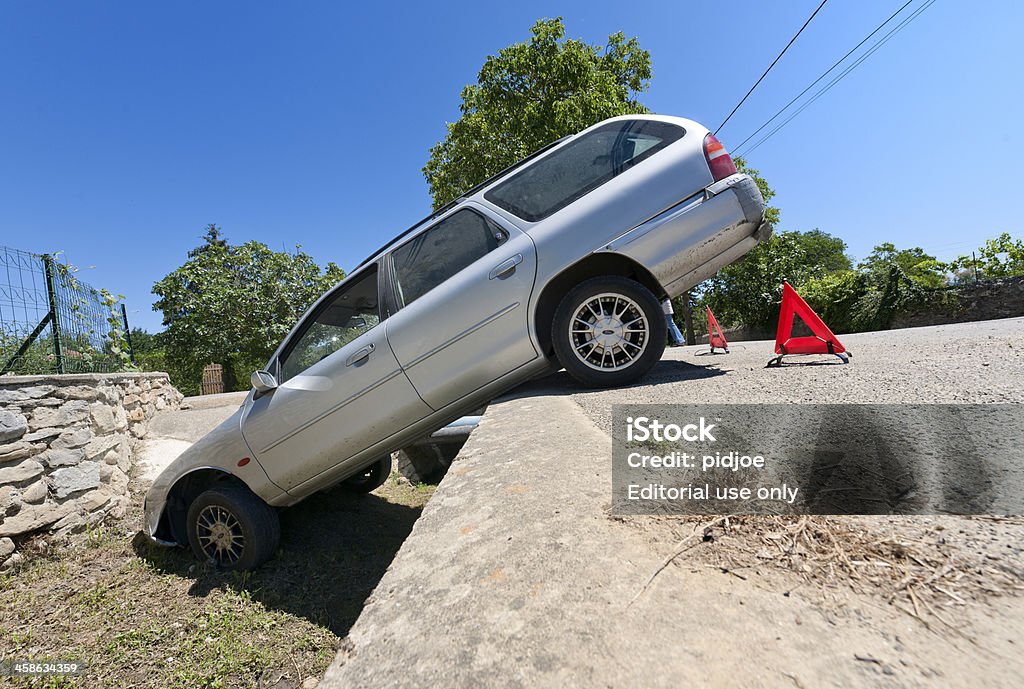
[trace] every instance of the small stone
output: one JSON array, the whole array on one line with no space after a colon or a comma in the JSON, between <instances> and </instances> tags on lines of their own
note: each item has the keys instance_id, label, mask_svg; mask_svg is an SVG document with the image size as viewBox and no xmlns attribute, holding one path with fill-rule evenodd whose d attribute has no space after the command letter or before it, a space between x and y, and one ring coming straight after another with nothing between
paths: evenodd
<instances>
[{"instance_id":1,"label":"small stone","mask_svg":"<svg viewBox=\"0 0 1024 689\"><path fill-rule=\"evenodd\" d=\"M106 404L101 402L94 402L90 408L90 413L93 425L96 429L97 435L107 434L113 432L116 428L116 423L115 414L113 408Z\"/></svg>"},{"instance_id":2,"label":"small stone","mask_svg":"<svg viewBox=\"0 0 1024 689\"><path fill-rule=\"evenodd\" d=\"M140 399L139 395L133 394L129 394L124 397L123 402L124 407L131 407L140 404Z\"/></svg>"},{"instance_id":3,"label":"small stone","mask_svg":"<svg viewBox=\"0 0 1024 689\"><path fill-rule=\"evenodd\" d=\"M63 429L57 428L43 428L29 433L22 437L22 441L34 442L59 436L63 431Z\"/></svg>"},{"instance_id":4,"label":"small stone","mask_svg":"<svg viewBox=\"0 0 1024 689\"><path fill-rule=\"evenodd\" d=\"M50 475L49 480L57 498L62 499L75 493L95 488L100 485L100 479L99 464L95 462L83 462L77 466L65 467L56 470Z\"/></svg>"},{"instance_id":5,"label":"small stone","mask_svg":"<svg viewBox=\"0 0 1024 689\"><path fill-rule=\"evenodd\" d=\"M10 569L23 561L23 556L19 553L14 553L7 558L0 566L0 570L6 570Z\"/></svg>"},{"instance_id":6,"label":"small stone","mask_svg":"<svg viewBox=\"0 0 1024 689\"><path fill-rule=\"evenodd\" d=\"M48 493L48 488L45 480L40 479L26 488L22 491L21 498L25 503L34 504L38 504L44 501Z\"/></svg>"},{"instance_id":7,"label":"small stone","mask_svg":"<svg viewBox=\"0 0 1024 689\"><path fill-rule=\"evenodd\" d=\"M6 537L4 538L0 538L0 559L4 559L14 552L15 546L12 539Z\"/></svg>"},{"instance_id":8,"label":"small stone","mask_svg":"<svg viewBox=\"0 0 1024 689\"><path fill-rule=\"evenodd\" d=\"M28 430L27 419L21 414L13 411L5 410L0 410L0 442L8 442L22 437Z\"/></svg>"},{"instance_id":9,"label":"small stone","mask_svg":"<svg viewBox=\"0 0 1024 689\"><path fill-rule=\"evenodd\" d=\"M0 445L0 463L10 462L20 460L35 454L45 446L41 445L34 445L30 443L22 441Z\"/></svg>"},{"instance_id":10,"label":"small stone","mask_svg":"<svg viewBox=\"0 0 1024 689\"><path fill-rule=\"evenodd\" d=\"M30 398L23 391L16 389L0 389L0 404L6 405L11 404L17 404Z\"/></svg>"},{"instance_id":11,"label":"small stone","mask_svg":"<svg viewBox=\"0 0 1024 689\"><path fill-rule=\"evenodd\" d=\"M87 443L84 449L85 459L92 460L101 457L112 448L115 447L124 440L124 436L117 434L108 434L95 437Z\"/></svg>"},{"instance_id":12,"label":"small stone","mask_svg":"<svg viewBox=\"0 0 1024 689\"><path fill-rule=\"evenodd\" d=\"M57 389L54 394L58 397L65 399L85 400L90 401L99 399L102 395L99 388L87 386L72 386Z\"/></svg>"},{"instance_id":13,"label":"small stone","mask_svg":"<svg viewBox=\"0 0 1024 689\"><path fill-rule=\"evenodd\" d=\"M32 479L39 475L43 472L43 467L39 462L32 459L25 459L20 464L13 466L0 468L0 484L19 483Z\"/></svg>"},{"instance_id":14,"label":"small stone","mask_svg":"<svg viewBox=\"0 0 1024 689\"><path fill-rule=\"evenodd\" d=\"M0 538L18 535L35 531L55 522L63 518L74 509L74 505L70 503L55 505L48 503L38 505L26 505L13 517L9 517L0 523Z\"/></svg>"},{"instance_id":15,"label":"small stone","mask_svg":"<svg viewBox=\"0 0 1024 689\"><path fill-rule=\"evenodd\" d=\"M77 464L84 459L84 450L80 449L50 449L37 456L37 460L44 462L51 468L61 466L72 466Z\"/></svg>"},{"instance_id":16,"label":"small stone","mask_svg":"<svg viewBox=\"0 0 1024 689\"><path fill-rule=\"evenodd\" d=\"M43 428L56 427L65 427L86 420L89 414L88 403L81 400L71 400L56 408L46 407L38 407L34 409L29 420L29 430L35 431Z\"/></svg>"},{"instance_id":17,"label":"small stone","mask_svg":"<svg viewBox=\"0 0 1024 689\"><path fill-rule=\"evenodd\" d=\"M35 399L44 397L55 391L56 387L51 385L43 385L41 386L34 386L21 388L20 391L21 392L31 399Z\"/></svg>"},{"instance_id":18,"label":"small stone","mask_svg":"<svg viewBox=\"0 0 1024 689\"><path fill-rule=\"evenodd\" d=\"M21 507L21 498L18 490L12 486L0 486L0 517L6 517L15 514Z\"/></svg>"},{"instance_id":19,"label":"small stone","mask_svg":"<svg viewBox=\"0 0 1024 689\"><path fill-rule=\"evenodd\" d=\"M319 683L319 679L316 677L308 677L303 681L301 685L301 689L315 689Z\"/></svg>"},{"instance_id":20,"label":"small stone","mask_svg":"<svg viewBox=\"0 0 1024 689\"><path fill-rule=\"evenodd\" d=\"M53 449L60 449L79 448L86 445L93 437L93 432L88 426L65 431L49 445Z\"/></svg>"},{"instance_id":21,"label":"small stone","mask_svg":"<svg viewBox=\"0 0 1024 689\"><path fill-rule=\"evenodd\" d=\"M111 467L110 475L108 480L108 484L112 493L118 495L123 495L127 493L129 480L127 474L117 467Z\"/></svg>"},{"instance_id":22,"label":"small stone","mask_svg":"<svg viewBox=\"0 0 1024 689\"><path fill-rule=\"evenodd\" d=\"M141 408L137 408L129 412L127 417L129 422L134 423L139 423L145 420L145 411Z\"/></svg>"}]
</instances>

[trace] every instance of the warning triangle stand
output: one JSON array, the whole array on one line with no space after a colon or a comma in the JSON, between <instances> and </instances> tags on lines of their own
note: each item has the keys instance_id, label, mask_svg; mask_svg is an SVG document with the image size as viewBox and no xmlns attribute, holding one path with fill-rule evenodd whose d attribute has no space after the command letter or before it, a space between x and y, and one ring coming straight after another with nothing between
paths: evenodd
<instances>
[{"instance_id":1,"label":"warning triangle stand","mask_svg":"<svg viewBox=\"0 0 1024 689\"><path fill-rule=\"evenodd\" d=\"M728 343L719 324L710 308L706 306L707 315L709 342L712 354L716 354L715 349L718 348L723 349L725 354L729 354Z\"/></svg>"},{"instance_id":2,"label":"warning triangle stand","mask_svg":"<svg viewBox=\"0 0 1024 689\"><path fill-rule=\"evenodd\" d=\"M766 367L780 367L784 355L828 354L837 356L844 364L849 362L850 354L823 321L788 283L784 282L782 299L776 337L775 352L778 355L769 361ZM814 335L793 337L792 332L794 316L798 316Z\"/></svg>"}]
</instances>

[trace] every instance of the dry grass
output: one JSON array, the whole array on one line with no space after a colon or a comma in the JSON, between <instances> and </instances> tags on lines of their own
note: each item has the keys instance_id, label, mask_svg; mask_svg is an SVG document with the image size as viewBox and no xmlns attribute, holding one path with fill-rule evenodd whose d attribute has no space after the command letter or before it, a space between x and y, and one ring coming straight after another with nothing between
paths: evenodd
<instances>
[{"instance_id":1,"label":"dry grass","mask_svg":"<svg viewBox=\"0 0 1024 689\"><path fill-rule=\"evenodd\" d=\"M433 488L398 484L393 478L373 495L360 496L338 491L320 495L282 513L282 546L276 557L255 573L224 573L197 563L186 550L154 547L139 532L140 506L136 503L126 519L83 534L67 545L48 544L41 538L23 550L32 554L16 570L0 574L0 658L28 660L80 660L89 666L84 676L17 681L32 687L179 687L183 689L249 687L298 688L308 677L320 677L431 494Z\"/></svg>"},{"instance_id":2,"label":"dry grass","mask_svg":"<svg viewBox=\"0 0 1024 689\"><path fill-rule=\"evenodd\" d=\"M931 616L953 626L945 612L990 597L1024 593L1024 560L1020 546L1024 519L1008 517L899 517L737 516L704 521L678 517L629 518L622 520L646 530L654 528L656 541L670 535L679 545L665 560L662 569L671 562L700 562L741 578L762 567L772 567L793 573L804 583L824 593L851 590L883 599L922 619ZM705 540L704 531L709 527L714 540Z\"/></svg>"}]
</instances>

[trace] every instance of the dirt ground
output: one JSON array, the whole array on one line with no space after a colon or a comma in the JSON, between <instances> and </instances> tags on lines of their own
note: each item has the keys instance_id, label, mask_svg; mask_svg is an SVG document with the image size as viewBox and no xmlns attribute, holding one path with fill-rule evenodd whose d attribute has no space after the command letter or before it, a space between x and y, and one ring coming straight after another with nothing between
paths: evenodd
<instances>
[{"instance_id":1,"label":"dirt ground","mask_svg":"<svg viewBox=\"0 0 1024 689\"><path fill-rule=\"evenodd\" d=\"M339 489L315 496L282 514L281 548L276 557L254 573L224 573L198 563L187 550L155 547L140 533L142 484L133 485L135 501L126 518L79 536L70 544L50 545L41 537L25 550L30 556L17 569L0 574L0 658L85 661L88 669L81 676L15 681L11 686L154 688L196 689L201 687L294 689L314 686L412 527L433 489L398 482L396 476L371 495L358 495Z\"/></svg>"}]
</instances>

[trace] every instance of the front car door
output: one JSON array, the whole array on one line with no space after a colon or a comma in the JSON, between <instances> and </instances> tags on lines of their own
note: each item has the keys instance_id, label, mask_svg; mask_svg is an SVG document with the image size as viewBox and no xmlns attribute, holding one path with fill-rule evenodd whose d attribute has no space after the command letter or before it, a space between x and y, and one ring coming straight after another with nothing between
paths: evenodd
<instances>
[{"instance_id":1,"label":"front car door","mask_svg":"<svg viewBox=\"0 0 1024 689\"><path fill-rule=\"evenodd\" d=\"M431 413L407 379L386 339L380 295L378 267L375 263L343 282L335 291L321 300L294 331L271 368L278 378L279 387L250 401L242 418L242 433L249 447L274 483L288 492L326 472L331 479L344 478L344 463L360 452ZM296 492L303 495L325 486L304 486Z\"/></svg>"},{"instance_id":2,"label":"front car door","mask_svg":"<svg viewBox=\"0 0 1024 689\"><path fill-rule=\"evenodd\" d=\"M529 334L528 306L537 268L536 250L530 237L515 227L500 225L481 210L466 206L447 216L391 252L392 274L400 310L387 321L387 336L397 358L423 400L437 410L502 377L539 356Z\"/></svg>"}]
</instances>

